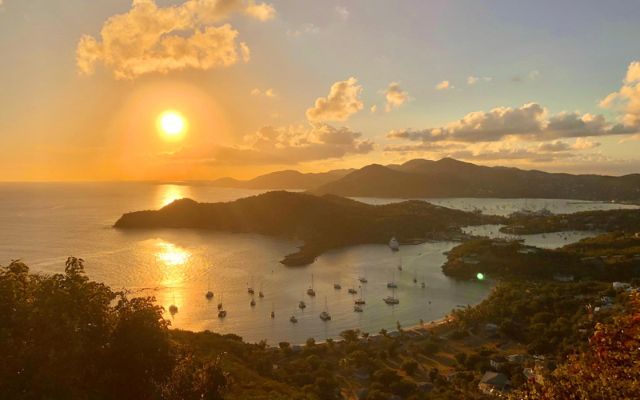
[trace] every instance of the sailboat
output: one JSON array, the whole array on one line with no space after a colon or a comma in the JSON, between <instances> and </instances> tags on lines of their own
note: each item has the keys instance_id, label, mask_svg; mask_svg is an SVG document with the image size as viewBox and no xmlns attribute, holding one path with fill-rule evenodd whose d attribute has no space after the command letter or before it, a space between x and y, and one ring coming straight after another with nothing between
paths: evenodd
<instances>
[{"instance_id":1,"label":"sailboat","mask_svg":"<svg viewBox=\"0 0 640 400\"><path fill-rule=\"evenodd\" d=\"M366 304L365 300L364 299L364 291L361 287L360 290L360 296L359 298L354 301L356 302L354 302L356 306L360 306Z\"/></svg>"},{"instance_id":2,"label":"sailboat","mask_svg":"<svg viewBox=\"0 0 640 400\"><path fill-rule=\"evenodd\" d=\"M358 304L357 304L355 305L354 306L354 312L363 312L364 310L362 306Z\"/></svg>"},{"instance_id":3,"label":"sailboat","mask_svg":"<svg viewBox=\"0 0 640 400\"><path fill-rule=\"evenodd\" d=\"M306 304L305 302L301 300L299 303L298 307L303 310L304 309L306 308Z\"/></svg>"},{"instance_id":4,"label":"sailboat","mask_svg":"<svg viewBox=\"0 0 640 400\"><path fill-rule=\"evenodd\" d=\"M211 300L214 296L214 294L212 290L211 292L210 285L210 276L208 276L208 284L207 293L206 291L205 297L209 300Z\"/></svg>"},{"instance_id":5,"label":"sailboat","mask_svg":"<svg viewBox=\"0 0 640 400\"><path fill-rule=\"evenodd\" d=\"M297 324L298 320L295 316L296 315L292 315L290 318L290 322L295 324L296 322Z\"/></svg>"},{"instance_id":6,"label":"sailboat","mask_svg":"<svg viewBox=\"0 0 640 400\"><path fill-rule=\"evenodd\" d=\"M348 289L348 293L354 295L358 293L359 292L355 289L355 285L352 286L352 287Z\"/></svg>"},{"instance_id":7,"label":"sailboat","mask_svg":"<svg viewBox=\"0 0 640 400\"><path fill-rule=\"evenodd\" d=\"M413 281L414 284L417 284L418 280L417 279L417 272L414 272L414 276Z\"/></svg>"},{"instance_id":8,"label":"sailboat","mask_svg":"<svg viewBox=\"0 0 640 400\"><path fill-rule=\"evenodd\" d=\"M389 242L389 246L392 251L399 251L399 244L398 240L394 237L392 237Z\"/></svg>"},{"instance_id":9,"label":"sailboat","mask_svg":"<svg viewBox=\"0 0 640 400\"><path fill-rule=\"evenodd\" d=\"M393 290L392 296L389 296L383 299L383 301L387 304L391 305L395 305L399 304L399 300L395 295L395 287Z\"/></svg>"},{"instance_id":10,"label":"sailboat","mask_svg":"<svg viewBox=\"0 0 640 400\"><path fill-rule=\"evenodd\" d=\"M250 303L251 307L254 307L256 304L255 300L252 296L252 298Z\"/></svg>"},{"instance_id":11,"label":"sailboat","mask_svg":"<svg viewBox=\"0 0 640 400\"><path fill-rule=\"evenodd\" d=\"M222 309L218 311L218 318L222 319L226 317L227 315L227 311Z\"/></svg>"},{"instance_id":12,"label":"sailboat","mask_svg":"<svg viewBox=\"0 0 640 400\"><path fill-rule=\"evenodd\" d=\"M393 289L397 288L397 285L395 281L395 273L393 273L392 281L388 282L387 285L388 288L393 288Z\"/></svg>"},{"instance_id":13,"label":"sailboat","mask_svg":"<svg viewBox=\"0 0 640 400\"><path fill-rule=\"evenodd\" d=\"M328 312L327 307L327 300L325 296L325 310L320 313L320 319L326 322L327 321L331 320L331 316Z\"/></svg>"},{"instance_id":14,"label":"sailboat","mask_svg":"<svg viewBox=\"0 0 640 400\"><path fill-rule=\"evenodd\" d=\"M260 298L264 298L264 294L262 289L263 285L262 281L260 284L259 296Z\"/></svg>"},{"instance_id":15,"label":"sailboat","mask_svg":"<svg viewBox=\"0 0 640 400\"><path fill-rule=\"evenodd\" d=\"M249 286L248 282L247 285L247 292L252 295L256 292L254 291L253 286L253 275L251 278L251 285Z\"/></svg>"},{"instance_id":16,"label":"sailboat","mask_svg":"<svg viewBox=\"0 0 640 400\"><path fill-rule=\"evenodd\" d=\"M364 284L368 283L368 281L366 277L366 272L365 274L363 270L363 274L359 277L359 281Z\"/></svg>"},{"instance_id":17,"label":"sailboat","mask_svg":"<svg viewBox=\"0 0 640 400\"><path fill-rule=\"evenodd\" d=\"M314 276L312 273L311 278L311 285L308 289L306 294L312 297L316 296L316 293L314 289Z\"/></svg>"},{"instance_id":18,"label":"sailboat","mask_svg":"<svg viewBox=\"0 0 640 400\"><path fill-rule=\"evenodd\" d=\"M273 319L275 318L275 313L273 303L272 304L272 310L270 315L272 320Z\"/></svg>"},{"instance_id":19,"label":"sailboat","mask_svg":"<svg viewBox=\"0 0 640 400\"><path fill-rule=\"evenodd\" d=\"M340 290L342 288L340 283L334 283L333 287L335 288L333 289Z\"/></svg>"},{"instance_id":20,"label":"sailboat","mask_svg":"<svg viewBox=\"0 0 640 400\"><path fill-rule=\"evenodd\" d=\"M400 262L397 267L398 270L401 271L403 270L403 267L401 262Z\"/></svg>"}]
</instances>

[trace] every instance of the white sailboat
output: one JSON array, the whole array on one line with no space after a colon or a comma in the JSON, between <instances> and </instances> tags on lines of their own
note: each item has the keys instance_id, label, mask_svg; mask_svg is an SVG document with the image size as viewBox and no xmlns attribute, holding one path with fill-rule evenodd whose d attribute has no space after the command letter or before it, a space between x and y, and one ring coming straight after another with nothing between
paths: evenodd
<instances>
[{"instance_id":1,"label":"white sailboat","mask_svg":"<svg viewBox=\"0 0 640 400\"><path fill-rule=\"evenodd\" d=\"M364 290L361 286L360 290L360 294L359 298L354 301L356 302L354 302L356 306L361 306L365 304L366 304L366 302L364 298Z\"/></svg>"},{"instance_id":2,"label":"white sailboat","mask_svg":"<svg viewBox=\"0 0 640 400\"><path fill-rule=\"evenodd\" d=\"M311 285L308 289L306 294L312 297L316 296L316 293L314 289L314 276L312 273L311 278Z\"/></svg>"},{"instance_id":3,"label":"white sailboat","mask_svg":"<svg viewBox=\"0 0 640 400\"><path fill-rule=\"evenodd\" d=\"M326 322L327 321L331 320L331 316L328 311L327 306L327 300L325 296L325 310L320 313L320 319Z\"/></svg>"},{"instance_id":4,"label":"white sailboat","mask_svg":"<svg viewBox=\"0 0 640 400\"><path fill-rule=\"evenodd\" d=\"M387 283L387 287L390 288L394 289L397 288L397 283L395 281L395 273L393 273L392 279L391 281Z\"/></svg>"},{"instance_id":5,"label":"white sailboat","mask_svg":"<svg viewBox=\"0 0 640 400\"><path fill-rule=\"evenodd\" d=\"M392 251L399 251L400 247L399 247L400 245L398 241L395 237L392 237L389 242L389 246Z\"/></svg>"}]
</instances>

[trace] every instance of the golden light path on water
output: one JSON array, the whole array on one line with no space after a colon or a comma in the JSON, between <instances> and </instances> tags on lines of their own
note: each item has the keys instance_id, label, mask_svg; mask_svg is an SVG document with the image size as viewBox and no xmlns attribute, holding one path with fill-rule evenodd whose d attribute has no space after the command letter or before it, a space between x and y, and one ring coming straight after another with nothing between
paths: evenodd
<instances>
[{"instance_id":1,"label":"golden light path on water","mask_svg":"<svg viewBox=\"0 0 640 400\"><path fill-rule=\"evenodd\" d=\"M156 259L156 264L162 277L161 285L168 290L161 291L164 298L160 299L160 304L167 310L172 304L179 308L184 304L185 290L184 286L185 280L185 273L184 268L193 256L188 250L170 243L161 240L156 243L156 251L154 255Z\"/></svg>"}]
</instances>

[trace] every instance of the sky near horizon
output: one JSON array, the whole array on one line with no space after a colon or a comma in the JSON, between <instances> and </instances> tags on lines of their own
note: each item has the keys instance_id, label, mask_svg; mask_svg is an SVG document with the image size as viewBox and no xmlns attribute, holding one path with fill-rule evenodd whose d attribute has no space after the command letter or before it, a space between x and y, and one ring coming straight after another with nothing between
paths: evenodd
<instances>
[{"instance_id":1,"label":"sky near horizon","mask_svg":"<svg viewBox=\"0 0 640 400\"><path fill-rule=\"evenodd\" d=\"M401 162L415 158L451 157L474 163L577 173L623 174L640 172L640 3L636 0L595 1L365 0L255 0L0 0L0 181L95 180L198 180L229 176L245 178L284 168L309 172ZM180 114L187 129L175 137L159 127L158 118L169 109Z\"/></svg>"}]
</instances>

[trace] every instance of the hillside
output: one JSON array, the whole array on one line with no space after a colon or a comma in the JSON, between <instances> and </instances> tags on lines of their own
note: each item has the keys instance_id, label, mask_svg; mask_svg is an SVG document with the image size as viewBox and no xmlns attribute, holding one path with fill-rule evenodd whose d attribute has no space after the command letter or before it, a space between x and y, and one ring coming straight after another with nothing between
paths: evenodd
<instances>
[{"instance_id":1,"label":"hillside","mask_svg":"<svg viewBox=\"0 0 640 400\"><path fill-rule=\"evenodd\" d=\"M550 173L534 170L527 171L514 168L481 166L445 158L438 161L420 160L412 160L400 165L385 166L374 164L352 172L339 179L322 185L312 190L313 194L330 194L353 197L423 198L436 197L559 198L593 200L606 200L635 201L640 200L640 173L618 177L594 175L575 175L560 173Z\"/></svg>"},{"instance_id":2,"label":"hillside","mask_svg":"<svg viewBox=\"0 0 640 400\"><path fill-rule=\"evenodd\" d=\"M320 196L279 191L246 198L227 203L200 203L187 199L177 201L157 211L142 211L125 214L116 222L115 227L120 229L151 228L187 228L208 229L232 232L248 232L304 240L304 245L299 252L286 257L282 262L287 265L305 265L313 262L318 255L328 249L350 245L368 243L387 243L392 236L396 236L400 242L415 242L430 239L450 239L463 236L460 226L506 222L503 218L476 214L440 207L421 201L408 201L400 203L374 206L331 195Z\"/></svg>"},{"instance_id":3,"label":"hillside","mask_svg":"<svg viewBox=\"0 0 640 400\"><path fill-rule=\"evenodd\" d=\"M232 178L221 178L211 183L215 186L224 187L254 189L311 189L339 179L353 171L347 169L343 170L335 170L322 173L303 173L292 170L279 171L259 176L249 180L239 180Z\"/></svg>"}]
</instances>

